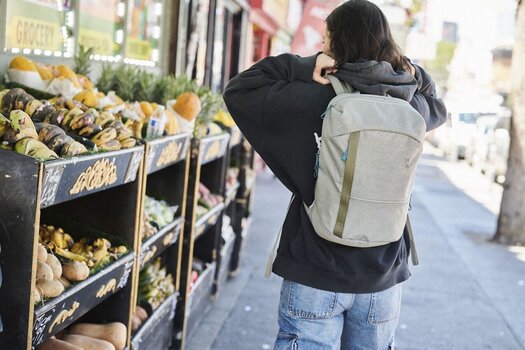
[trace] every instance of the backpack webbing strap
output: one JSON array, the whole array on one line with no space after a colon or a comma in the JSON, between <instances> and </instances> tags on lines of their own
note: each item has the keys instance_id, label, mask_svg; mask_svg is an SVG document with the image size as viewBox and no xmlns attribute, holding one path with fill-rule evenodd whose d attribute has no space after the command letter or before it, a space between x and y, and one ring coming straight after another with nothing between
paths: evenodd
<instances>
[{"instance_id":1,"label":"backpack webbing strap","mask_svg":"<svg viewBox=\"0 0 525 350\"><path fill-rule=\"evenodd\" d=\"M334 235L340 238L342 238L343 231L349 205L354 177L357 154L360 132L354 132L349 135L348 156L346 162L344 171L343 184L341 193L339 209L336 220L336 224L334 230Z\"/></svg>"},{"instance_id":2,"label":"backpack webbing strap","mask_svg":"<svg viewBox=\"0 0 525 350\"><path fill-rule=\"evenodd\" d=\"M349 84L344 81L342 81L333 75L329 74L328 73L325 77L330 81L333 88L336 93L336 95L340 95L346 93L353 93L354 91L353 87Z\"/></svg>"},{"instance_id":3,"label":"backpack webbing strap","mask_svg":"<svg viewBox=\"0 0 525 350\"><path fill-rule=\"evenodd\" d=\"M414 239L413 232L408 214L407 216L406 227L409 238L410 244L410 248L411 252L410 253L412 261L412 263L414 266L419 264L418 254L417 253Z\"/></svg>"}]
</instances>

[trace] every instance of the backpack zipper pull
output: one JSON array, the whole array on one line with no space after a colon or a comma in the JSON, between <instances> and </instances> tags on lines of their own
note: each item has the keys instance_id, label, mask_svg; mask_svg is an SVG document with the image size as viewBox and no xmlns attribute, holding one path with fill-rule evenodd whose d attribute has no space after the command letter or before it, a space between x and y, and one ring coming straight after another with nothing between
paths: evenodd
<instances>
[{"instance_id":1,"label":"backpack zipper pull","mask_svg":"<svg viewBox=\"0 0 525 350\"><path fill-rule=\"evenodd\" d=\"M316 159L314 169L314 177L317 177L318 175L319 168L320 164L320 156L322 141L322 137L319 137L317 133L314 133L314 135L318 150L316 155Z\"/></svg>"},{"instance_id":2,"label":"backpack zipper pull","mask_svg":"<svg viewBox=\"0 0 525 350\"><path fill-rule=\"evenodd\" d=\"M341 160L346 162L348 158L348 146L349 148L348 144L347 147L345 151L345 153L344 151L341 157Z\"/></svg>"},{"instance_id":3,"label":"backpack zipper pull","mask_svg":"<svg viewBox=\"0 0 525 350\"><path fill-rule=\"evenodd\" d=\"M332 105L329 105L325 111L321 114L320 118L323 119L324 119L325 116L332 107Z\"/></svg>"}]
</instances>

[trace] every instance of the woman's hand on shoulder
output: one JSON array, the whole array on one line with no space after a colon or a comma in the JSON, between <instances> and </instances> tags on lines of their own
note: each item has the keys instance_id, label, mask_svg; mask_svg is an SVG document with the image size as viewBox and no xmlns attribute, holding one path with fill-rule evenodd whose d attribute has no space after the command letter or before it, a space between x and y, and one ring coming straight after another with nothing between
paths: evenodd
<instances>
[{"instance_id":1,"label":"woman's hand on shoulder","mask_svg":"<svg viewBox=\"0 0 525 350\"><path fill-rule=\"evenodd\" d=\"M331 57L323 53L322 53L317 56L316 63L313 73L313 78L312 76L313 81L317 82L324 85L330 84L330 82L324 75L326 74L335 73L337 70L335 66L335 60Z\"/></svg>"}]
</instances>

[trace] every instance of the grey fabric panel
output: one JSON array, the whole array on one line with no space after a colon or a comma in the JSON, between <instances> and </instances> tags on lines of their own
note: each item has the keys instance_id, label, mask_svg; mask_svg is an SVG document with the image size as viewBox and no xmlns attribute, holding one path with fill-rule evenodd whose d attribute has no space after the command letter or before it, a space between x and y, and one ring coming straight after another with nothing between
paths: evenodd
<instances>
[{"instance_id":1,"label":"grey fabric panel","mask_svg":"<svg viewBox=\"0 0 525 350\"><path fill-rule=\"evenodd\" d=\"M381 130L402 133L406 134L418 140L423 140L426 129L425 121L418 112L414 109L405 101L396 98L368 95L346 94L334 98L323 123L323 137L330 137L361 130Z\"/></svg>"}]
</instances>

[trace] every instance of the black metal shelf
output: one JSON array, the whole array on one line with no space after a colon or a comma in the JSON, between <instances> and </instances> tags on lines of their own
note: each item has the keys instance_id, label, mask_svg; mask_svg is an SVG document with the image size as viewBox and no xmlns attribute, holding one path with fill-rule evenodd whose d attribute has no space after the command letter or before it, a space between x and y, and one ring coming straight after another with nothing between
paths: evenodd
<instances>
[{"instance_id":1,"label":"black metal shelf","mask_svg":"<svg viewBox=\"0 0 525 350\"><path fill-rule=\"evenodd\" d=\"M142 270L146 264L153 260L160 255L173 244L176 243L180 236L182 225L184 220L181 216L161 229L154 235L150 237L142 243L140 259L140 269Z\"/></svg>"},{"instance_id":2,"label":"black metal shelf","mask_svg":"<svg viewBox=\"0 0 525 350\"><path fill-rule=\"evenodd\" d=\"M172 330L174 316L178 293L174 293L165 300L148 318L131 339L131 350L151 350L168 349L171 342Z\"/></svg>"},{"instance_id":3,"label":"black metal shelf","mask_svg":"<svg viewBox=\"0 0 525 350\"><path fill-rule=\"evenodd\" d=\"M206 230L210 227L214 226L217 222L221 214L225 207L224 203L220 203L212 208L205 214L198 218L195 225L195 239L196 239L203 235Z\"/></svg>"},{"instance_id":4,"label":"black metal shelf","mask_svg":"<svg viewBox=\"0 0 525 350\"><path fill-rule=\"evenodd\" d=\"M87 279L74 285L59 296L50 300L41 306L35 308L35 310L32 345L36 346L61 331L76 320L122 288L127 285L132 268L134 264L135 254L130 253Z\"/></svg>"}]
</instances>

